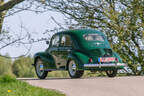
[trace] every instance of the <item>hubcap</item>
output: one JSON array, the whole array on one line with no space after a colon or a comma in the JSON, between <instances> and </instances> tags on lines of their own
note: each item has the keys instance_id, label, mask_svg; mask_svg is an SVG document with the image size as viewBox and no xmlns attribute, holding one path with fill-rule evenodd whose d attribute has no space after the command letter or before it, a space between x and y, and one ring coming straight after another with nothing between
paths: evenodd
<instances>
[{"instance_id":1,"label":"hubcap","mask_svg":"<svg viewBox=\"0 0 144 96\"><path fill-rule=\"evenodd\" d=\"M43 63L39 58L36 63L36 70L39 76L42 76L44 72L43 65Z\"/></svg>"},{"instance_id":2,"label":"hubcap","mask_svg":"<svg viewBox=\"0 0 144 96\"><path fill-rule=\"evenodd\" d=\"M69 71L72 76L74 76L76 72L76 64L74 60L72 60L71 62L70 60L69 67Z\"/></svg>"},{"instance_id":3,"label":"hubcap","mask_svg":"<svg viewBox=\"0 0 144 96\"><path fill-rule=\"evenodd\" d=\"M113 74L113 71L111 70L106 72L109 74Z\"/></svg>"}]
</instances>

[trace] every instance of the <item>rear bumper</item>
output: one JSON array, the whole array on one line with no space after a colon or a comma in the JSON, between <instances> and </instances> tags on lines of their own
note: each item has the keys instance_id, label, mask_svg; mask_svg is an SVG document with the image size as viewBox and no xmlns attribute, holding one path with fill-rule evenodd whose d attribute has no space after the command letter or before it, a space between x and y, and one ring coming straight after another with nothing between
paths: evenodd
<instances>
[{"instance_id":1,"label":"rear bumper","mask_svg":"<svg viewBox=\"0 0 144 96\"><path fill-rule=\"evenodd\" d=\"M127 65L123 63L111 63L109 64L84 64L84 67L87 68L96 68L99 67L97 68L104 67L123 67Z\"/></svg>"}]
</instances>

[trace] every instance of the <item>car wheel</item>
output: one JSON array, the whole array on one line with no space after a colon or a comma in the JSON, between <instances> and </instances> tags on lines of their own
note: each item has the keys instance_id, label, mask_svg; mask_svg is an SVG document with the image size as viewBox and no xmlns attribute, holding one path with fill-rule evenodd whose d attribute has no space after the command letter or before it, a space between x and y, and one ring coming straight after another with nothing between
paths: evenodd
<instances>
[{"instance_id":1,"label":"car wheel","mask_svg":"<svg viewBox=\"0 0 144 96\"><path fill-rule=\"evenodd\" d=\"M82 76L84 72L83 70L77 70L77 66L75 60L70 60L68 64L68 72L70 77L73 78L78 78L82 77Z\"/></svg>"},{"instance_id":2,"label":"car wheel","mask_svg":"<svg viewBox=\"0 0 144 96\"><path fill-rule=\"evenodd\" d=\"M37 75L39 79L45 79L47 77L48 71L44 71L43 66L43 61L39 58L37 58L35 64L35 70Z\"/></svg>"},{"instance_id":3,"label":"car wheel","mask_svg":"<svg viewBox=\"0 0 144 96\"><path fill-rule=\"evenodd\" d=\"M115 77L117 74L117 70L108 70L110 71L106 71L107 76L110 77Z\"/></svg>"}]
</instances>

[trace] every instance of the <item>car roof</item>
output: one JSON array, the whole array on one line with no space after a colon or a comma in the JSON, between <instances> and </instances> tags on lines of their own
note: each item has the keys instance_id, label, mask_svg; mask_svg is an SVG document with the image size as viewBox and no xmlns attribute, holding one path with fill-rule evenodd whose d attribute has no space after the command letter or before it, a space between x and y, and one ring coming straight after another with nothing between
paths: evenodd
<instances>
[{"instance_id":1,"label":"car roof","mask_svg":"<svg viewBox=\"0 0 144 96\"><path fill-rule=\"evenodd\" d=\"M85 34L90 34L88 33L93 34L98 34L104 36L106 39L106 36L101 32L97 30L93 29L75 29L73 30L62 31L55 34L54 36L59 35L66 34L71 35L72 39L76 42L77 42L78 46L82 48L80 49L90 50L95 49L100 47L97 47L95 44L95 43L100 41L88 41L83 38L84 33ZM109 46L105 46L105 45L101 47L100 48L110 48L110 46L107 40L103 41Z\"/></svg>"},{"instance_id":2,"label":"car roof","mask_svg":"<svg viewBox=\"0 0 144 96\"><path fill-rule=\"evenodd\" d=\"M75 35L79 36L77 35L82 35L88 33L96 33L100 35L105 35L103 33L97 30L93 29L76 29L72 30L68 30L59 32L54 35L64 34L68 34L71 35L71 34Z\"/></svg>"}]
</instances>

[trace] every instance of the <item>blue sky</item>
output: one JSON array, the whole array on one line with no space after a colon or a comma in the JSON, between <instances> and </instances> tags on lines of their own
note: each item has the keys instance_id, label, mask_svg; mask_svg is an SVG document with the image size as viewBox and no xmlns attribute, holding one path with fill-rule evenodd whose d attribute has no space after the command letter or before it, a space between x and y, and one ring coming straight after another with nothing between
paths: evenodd
<instances>
[{"instance_id":1,"label":"blue sky","mask_svg":"<svg viewBox=\"0 0 144 96\"><path fill-rule=\"evenodd\" d=\"M47 36L41 33L46 32L44 31L48 29L50 30L57 26L51 19L51 16L53 16L58 22L63 23L64 21L64 17L60 13L54 12L50 12L50 11L48 12L36 14L37 13L26 11L24 11L19 13L12 15L14 16L10 16L6 18L5 17L4 24L3 28L9 28L10 32L10 34L14 35L15 34L21 34L20 32L21 30L21 23L32 35L32 37L37 38L45 37ZM27 49L23 46L10 46L1 50L0 51L1 54L6 54L7 52L10 56L14 57L22 55L26 53L27 51ZM48 46L44 41L42 42L34 43L32 46L31 50L29 54L33 55L35 53L40 51L44 51ZM24 30L22 30L22 34L24 32ZM27 47L29 47L28 45Z\"/></svg>"}]
</instances>

